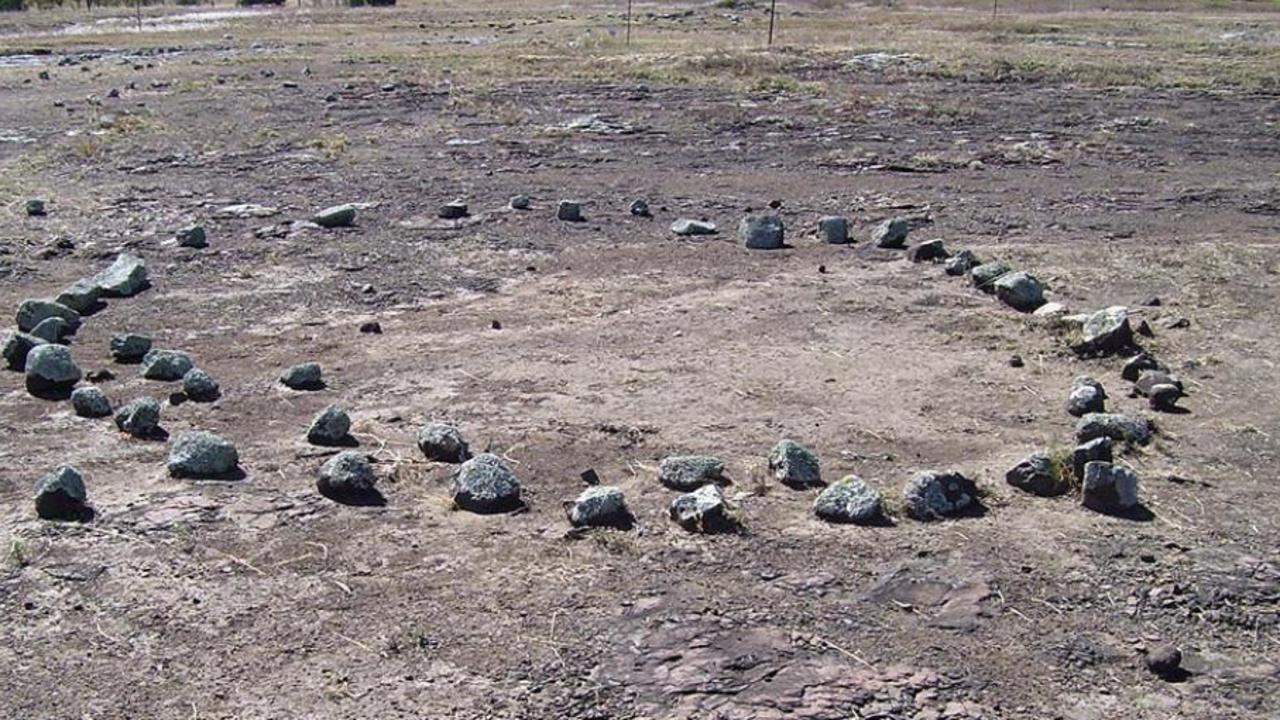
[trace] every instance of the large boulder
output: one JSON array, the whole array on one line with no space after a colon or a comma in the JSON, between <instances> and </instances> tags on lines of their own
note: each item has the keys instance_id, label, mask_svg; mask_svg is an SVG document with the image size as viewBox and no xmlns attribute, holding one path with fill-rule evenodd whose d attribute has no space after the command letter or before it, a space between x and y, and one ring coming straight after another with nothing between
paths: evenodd
<instances>
[{"instance_id":1,"label":"large boulder","mask_svg":"<svg viewBox=\"0 0 1280 720\"><path fill-rule=\"evenodd\" d=\"M912 263L935 262L948 259L948 255L942 239L933 239L912 244L907 251L907 259Z\"/></svg>"},{"instance_id":2,"label":"large boulder","mask_svg":"<svg viewBox=\"0 0 1280 720\"><path fill-rule=\"evenodd\" d=\"M70 398L75 414L81 417L90 418L101 418L111 415L112 407L109 399L101 389L93 386L88 386L75 389L71 394Z\"/></svg>"},{"instance_id":3,"label":"large boulder","mask_svg":"<svg viewBox=\"0 0 1280 720\"><path fill-rule=\"evenodd\" d=\"M153 349L146 353L142 362L142 374L145 379L164 381L180 381L195 366L187 354L177 351L158 349Z\"/></svg>"},{"instance_id":4,"label":"large boulder","mask_svg":"<svg viewBox=\"0 0 1280 720\"><path fill-rule=\"evenodd\" d=\"M124 252L107 268L90 280L98 289L102 297L130 297L139 293L149 287L148 271L144 262L136 256Z\"/></svg>"},{"instance_id":5,"label":"large boulder","mask_svg":"<svg viewBox=\"0 0 1280 720\"><path fill-rule=\"evenodd\" d=\"M1037 452L1022 460L1006 473L1006 482L1011 486L1038 496L1054 496L1064 494L1069 486L1069 481L1064 476L1064 468L1047 453Z\"/></svg>"},{"instance_id":6,"label":"large boulder","mask_svg":"<svg viewBox=\"0 0 1280 720\"><path fill-rule=\"evenodd\" d=\"M375 489L376 475L366 455L358 452L346 451L339 453L322 465L317 482L317 491L328 497L349 498L369 494Z\"/></svg>"},{"instance_id":7,"label":"large boulder","mask_svg":"<svg viewBox=\"0 0 1280 720\"><path fill-rule=\"evenodd\" d=\"M1133 510L1138 504L1138 477L1127 468L1104 462L1089 462L1085 466L1082 482L1082 504L1086 507L1099 512L1113 514L1121 514Z\"/></svg>"},{"instance_id":8,"label":"large boulder","mask_svg":"<svg viewBox=\"0 0 1280 720\"><path fill-rule=\"evenodd\" d=\"M994 286L996 296L1000 301L1021 312L1031 312L1044 304L1043 287L1036 277L1027 272L1020 271L1004 274L995 281Z\"/></svg>"},{"instance_id":9,"label":"large boulder","mask_svg":"<svg viewBox=\"0 0 1280 720\"><path fill-rule=\"evenodd\" d=\"M883 516L882 497L880 493L855 476L848 476L834 483L823 490L816 499L813 506L813 511L817 517L832 523L873 524L882 521Z\"/></svg>"},{"instance_id":10,"label":"large boulder","mask_svg":"<svg viewBox=\"0 0 1280 720\"><path fill-rule=\"evenodd\" d=\"M874 228L871 235L871 240L875 247L887 249L904 249L910 229L910 224L905 218L895 217L883 221Z\"/></svg>"},{"instance_id":11,"label":"large boulder","mask_svg":"<svg viewBox=\"0 0 1280 720\"><path fill-rule=\"evenodd\" d=\"M20 304L16 314L16 323L20 331L29 332L44 320L54 317L59 317L66 321L73 331L79 328L82 322L81 314L73 309L53 300L45 299L27 299Z\"/></svg>"},{"instance_id":12,"label":"large boulder","mask_svg":"<svg viewBox=\"0 0 1280 720\"><path fill-rule=\"evenodd\" d=\"M30 335L50 343L66 344L74 330L66 320L60 317L49 317L39 323L31 330Z\"/></svg>"},{"instance_id":13,"label":"large boulder","mask_svg":"<svg viewBox=\"0 0 1280 720\"><path fill-rule=\"evenodd\" d=\"M520 483L514 473L500 457L486 453L469 459L460 466L453 482L453 497L455 505L460 509L483 514L508 512L522 507Z\"/></svg>"},{"instance_id":14,"label":"large boulder","mask_svg":"<svg viewBox=\"0 0 1280 720\"><path fill-rule=\"evenodd\" d=\"M321 366L315 362L307 362L292 366L283 371L280 376L280 382L291 389L298 390L315 390L322 389L324 385Z\"/></svg>"},{"instance_id":15,"label":"large boulder","mask_svg":"<svg viewBox=\"0 0 1280 720\"><path fill-rule=\"evenodd\" d=\"M469 447L459 428L451 424L436 422L428 422L419 431L417 437L417 444L420 450L427 459L438 462L453 463L463 463L471 458Z\"/></svg>"},{"instance_id":16,"label":"large boulder","mask_svg":"<svg viewBox=\"0 0 1280 720\"><path fill-rule=\"evenodd\" d=\"M792 488L803 489L820 486L822 482L818 458L813 452L792 440L784 439L774 447L768 459L769 470L777 481Z\"/></svg>"},{"instance_id":17,"label":"large boulder","mask_svg":"<svg viewBox=\"0 0 1280 720\"><path fill-rule=\"evenodd\" d=\"M1077 337L1072 340L1071 349L1079 355L1105 355L1124 350L1131 347L1133 343L1133 331L1129 321L1127 308L1120 306L1113 306L1088 315L1083 320Z\"/></svg>"},{"instance_id":18,"label":"large boulder","mask_svg":"<svg viewBox=\"0 0 1280 720\"><path fill-rule=\"evenodd\" d=\"M160 422L161 405L156 399L148 397L141 397L125 405L117 410L114 419L117 426L121 431L136 437L147 438L153 436L159 428Z\"/></svg>"},{"instance_id":19,"label":"large boulder","mask_svg":"<svg viewBox=\"0 0 1280 720\"><path fill-rule=\"evenodd\" d=\"M953 471L938 472L934 471L919 472L908 480L903 489L904 507L907 515L917 520L927 521L959 515L970 511L978 506L978 492L975 484L959 472Z\"/></svg>"},{"instance_id":20,"label":"large boulder","mask_svg":"<svg viewBox=\"0 0 1280 720\"><path fill-rule=\"evenodd\" d=\"M626 504L623 492L619 488L608 486L594 486L586 489L573 501L567 505L566 510L570 523L576 527L610 527L622 529L628 529L633 525L634 519Z\"/></svg>"},{"instance_id":21,"label":"large boulder","mask_svg":"<svg viewBox=\"0 0 1280 720\"><path fill-rule=\"evenodd\" d=\"M40 478L35 484L35 507L38 518L51 520L82 520L87 514L87 494L82 475L75 467L68 465L58 466L53 472Z\"/></svg>"},{"instance_id":22,"label":"large boulder","mask_svg":"<svg viewBox=\"0 0 1280 720\"><path fill-rule=\"evenodd\" d=\"M712 533L733 532L740 528L740 523L735 513L728 504L718 486L711 484L703 486L692 492L678 496L672 502L670 508L670 517L681 527L689 532Z\"/></svg>"},{"instance_id":23,"label":"large boulder","mask_svg":"<svg viewBox=\"0 0 1280 720\"><path fill-rule=\"evenodd\" d=\"M65 289L54 298L56 302L83 315L96 309L100 301L100 291L98 287L91 279L80 279Z\"/></svg>"},{"instance_id":24,"label":"large boulder","mask_svg":"<svg viewBox=\"0 0 1280 720\"><path fill-rule=\"evenodd\" d=\"M739 236L745 248L752 249L778 249L784 247L785 227L782 219L777 216L748 216L741 220L739 226Z\"/></svg>"},{"instance_id":25,"label":"large boulder","mask_svg":"<svg viewBox=\"0 0 1280 720\"><path fill-rule=\"evenodd\" d=\"M972 267L969 272L973 286L986 293L993 293L995 289L995 283L1003 276L1011 272L1011 268L1005 263L997 261L982 264Z\"/></svg>"},{"instance_id":26,"label":"large boulder","mask_svg":"<svg viewBox=\"0 0 1280 720\"><path fill-rule=\"evenodd\" d=\"M708 484L720 484L726 481L723 475L724 463L718 458L710 456L671 456L659 461L659 480L665 487L684 492L691 491Z\"/></svg>"},{"instance_id":27,"label":"large boulder","mask_svg":"<svg viewBox=\"0 0 1280 720\"><path fill-rule=\"evenodd\" d=\"M1134 445L1147 445L1153 437L1154 431L1148 420L1117 413L1090 413L1081 418L1076 427L1077 442L1084 443L1102 437L1108 437L1116 442L1122 442Z\"/></svg>"},{"instance_id":28,"label":"large boulder","mask_svg":"<svg viewBox=\"0 0 1280 720\"><path fill-rule=\"evenodd\" d=\"M180 434L172 444L168 458L167 465L170 475L174 477L224 479L237 471L239 460L238 452L232 443L217 435L204 431L189 431Z\"/></svg>"},{"instance_id":29,"label":"large boulder","mask_svg":"<svg viewBox=\"0 0 1280 720\"><path fill-rule=\"evenodd\" d=\"M73 360L69 349L64 346L53 344L44 344L32 348L27 355L25 363L25 376L28 390L34 394L70 392L71 388L81 379L82 373Z\"/></svg>"},{"instance_id":30,"label":"large boulder","mask_svg":"<svg viewBox=\"0 0 1280 720\"><path fill-rule=\"evenodd\" d=\"M31 350L40 345L46 344L46 341L23 332L12 332L7 334L3 347L3 357L9 369L21 371L25 369L27 358Z\"/></svg>"},{"instance_id":31,"label":"large boulder","mask_svg":"<svg viewBox=\"0 0 1280 720\"><path fill-rule=\"evenodd\" d=\"M1104 412L1107 395L1102 385L1094 379L1088 376L1080 376L1074 379L1067 401L1066 408L1069 414L1076 417L1081 417L1087 414Z\"/></svg>"},{"instance_id":32,"label":"large boulder","mask_svg":"<svg viewBox=\"0 0 1280 720\"><path fill-rule=\"evenodd\" d=\"M152 339L141 334L127 333L113 336L110 341L110 352L115 361L124 364L134 364L141 363L152 348Z\"/></svg>"}]
</instances>

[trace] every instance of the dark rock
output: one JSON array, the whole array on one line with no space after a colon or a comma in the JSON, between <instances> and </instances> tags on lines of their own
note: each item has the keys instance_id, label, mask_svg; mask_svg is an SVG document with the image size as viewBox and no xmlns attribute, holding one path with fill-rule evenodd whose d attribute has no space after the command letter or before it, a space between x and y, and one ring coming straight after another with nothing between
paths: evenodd
<instances>
[{"instance_id":1,"label":"dark rock","mask_svg":"<svg viewBox=\"0 0 1280 720\"><path fill-rule=\"evenodd\" d=\"M66 320L60 317L50 317L42 321L32 329L30 335L50 343L65 344L74 331Z\"/></svg>"},{"instance_id":2,"label":"dark rock","mask_svg":"<svg viewBox=\"0 0 1280 720\"><path fill-rule=\"evenodd\" d=\"M1149 671L1163 679L1170 680L1179 679L1186 672L1181 668L1182 658L1182 652L1174 645L1166 644L1149 651L1145 659L1145 664Z\"/></svg>"},{"instance_id":3,"label":"dark rock","mask_svg":"<svg viewBox=\"0 0 1280 720\"><path fill-rule=\"evenodd\" d=\"M324 209L316 213L312 218L312 222L321 227L330 229L334 228L351 226L356 218L357 210L353 204L341 204Z\"/></svg>"},{"instance_id":4,"label":"dark rock","mask_svg":"<svg viewBox=\"0 0 1280 720\"><path fill-rule=\"evenodd\" d=\"M1046 453L1037 452L1024 459L1006 473L1006 481L1009 485L1038 496L1055 496L1063 494L1068 490L1069 484L1063 476L1063 468Z\"/></svg>"},{"instance_id":5,"label":"dark rock","mask_svg":"<svg viewBox=\"0 0 1280 720\"><path fill-rule=\"evenodd\" d=\"M818 220L818 235L826 244L847 244L849 240L847 218L840 216L824 216Z\"/></svg>"},{"instance_id":6,"label":"dark rock","mask_svg":"<svg viewBox=\"0 0 1280 720\"><path fill-rule=\"evenodd\" d=\"M20 331L29 332L44 320L53 317L58 317L66 321L73 331L80 327L82 320L81 315L76 311L55 301L46 299L29 299L23 301L20 305L16 315L16 323Z\"/></svg>"},{"instance_id":7,"label":"dark rock","mask_svg":"<svg viewBox=\"0 0 1280 720\"><path fill-rule=\"evenodd\" d=\"M978 495L976 485L962 474L954 471L942 472L918 472L905 485L903 491L905 512L912 518L923 521L928 521L962 514L976 507Z\"/></svg>"},{"instance_id":8,"label":"dark rock","mask_svg":"<svg viewBox=\"0 0 1280 720\"><path fill-rule=\"evenodd\" d=\"M469 214L468 204L460 200L454 200L439 207L437 214L440 219L459 219L467 217Z\"/></svg>"},{"instance_id":9,"label":"dark rock","mask_svg":"<svg viewBox=\"0 0 1280 720\"><path fill-rule=\"evenodd\" d=\"M737 518L725 500L719 487L712 484L703 486L692 492L681 495L674 499L670 507L670 516L679 526L689 532L710 533L734 532L741 526Z\"/></svg>"},{"instance_id":10,"label":"dark rock","mask_svg":"<svg viewBox=\"0 0 1280 720\"><path fill-rule=\"evenodd\" d=\"M1152 387L1148 396L1149 407L1154 410L1164 412L1171 412L1177 409L1177 401L1182 397L1183 393L1179 387L1171 384L1163 384Z\"/></svg>"},{"instance_id":11,"label":"dark rock","mask_svg":"<svg viewBox=\"0 0 1280 720\"><path fill-rule=\"evenodd\" d=\"M366 455L358 452L346 451L337 454L322 465L317 482L317 489L323 496L343 498L357 497L371 493L376 485L376 474Z\"/></svg>"},{"instance_id":12,"label":"dark rock","mask_svg":"<svg viewBox=\"0 0 1280 720\"><path fill-rule=\"evenodd\" d=\"M100 302L100 290L91 280L81 279L65 289L54 298L55 302L67 307L83 315L96 309Z\"/></svg>"},{"instance_id":13,"label":"dark rock","mask_svg":"<svg viewBox=\"0 0 1280 720\"><path fill-rule=\"evenodd\" d=\"M131 297L141 292L150 286L147 268L141 259L131 254L123 253L107 268L90 280L98 289L102 297Z\"/></svg>"},{"instance_id":14,"label":"dark rock","mask_svg":"<svg viewBox=\"0 0 1280 720\"><path fill-rule=\"evenodd\" d=\"M221 437L212 433L203 431L188 431L180 434L171 446L167 463L169 474L174 477L219 479L229 477L237 472L239 460L238 452L233 444Z\"/></svg>"},{"instance_id":15,"label":"dark rock","mask_svg":"<svg viewBox=\"0 0 1280 720\"><path fill-rule=\"evenodd\" d=\"M726 482L723 475L724 463L719 458L708 456L672 456L663 459L659 466L659 481L665 486L672 489L687 492L708 484L718 484Z\"/></svg>"},{"instance_id":16,"label":"dark rock","mask_svg":"<svg viewBox=\"0 0 1280 720\"><path fill-rule=\"evenodd\" d=\"M1138 504L1138 478L1134 473L1126 468L1108 463L1095 461L1086 463L1082 480L1082 504L1089 509L1108 514L1122 514L1135 508Z\"/></svg>"},{"instance_id":17,"label":"dark rock","mask_svg":"<svg viewBox=\"0 0 1280 720\"><path fill-rule=\"evenodd\" d=\"M206 372L197 368L193 368L184 374L182 378L184 395L191 400L197 402L212 402L220 397L220 387L218 382Z\"/></svg>"},{"instance_id":18,"label":"dark rock","mask_svg":"<svg viewBox=\"0 0 1280 720\"><path fill-rule=\"evenodd\" d=\"M77 520L84 519L87 513L87 493L81 473L71 465L63 465L58 467L51 473L40 478L35 485L35 507L38 518L49 520Z\"/></svg>"},{"instance_id":19,"label":"dark rock","mask_svg":"<svg viewBox=\"0 0 1280 720\"><path fill-rule=\"evenodd\" d=\"M1072 350L1081 355L1104 355L1122 351L1133 346L1133 332L1129 322L1127 308L1120 306L1113 306L1088 315L1082 323L1079 336L1071 344Z\"/></svg>"},{"instance_id":20,"label":"dark rock","mask_svg":"<svg viewBox=\"0 0 1280 720\"><path fill-rule=\"evenodd\" d=\"M46 344L46 341L23 332L12 332L7 335L3 348L3 356L9 369L21 371L25 369L27 357L32 349L40 345Z\"/></svg>"},{"instance_id":21,"label":"dark rock","mask_svg":"<svg viewBox=\"0 0 1280 720\"><path fill-rule=\"evenodd\" d=\"M348 413L336 405L331 404L315 416L307 432L307 440L314 445L331 446L349 444L351 439L349 435L351 423Z\"/></svg>"},{"instance_id":22,"label":"dark rock","mask_svg":"<svg viewBox=\"0 0 1280 720\"><path fill-rule=\"evenodd\" d=\"M975 266L970 271L970 276L973 286L986 293L994 293L996 280L1012 271L1005 263L996 261Z\"/></svg>"},{"instance_id":23,"label":"dark rock","mask_svg":"<svg viewBox=\"0 0 1280 720\"><path fill-rule=\"evenodd\" d=\"M748 216L739 223L739 236L745 248L752 249L779 249L784 247L785 227L782 219L777 216Z\"/></svg>"},{"instance_id":24,"label":"dark rock","mask_svg":"<svg viewBox=\"0 0 1280 720\"><path fill-rule=\"evenodd\" d=\"M956 276L962 276L968 273L974 268L981 264L979 259L972 251L965 249L948 258L944 266L945 271L947 275Z\"/></svg>"},{"instance_id":25,"label":"dark rock","mask_svg":"<svg viewBox=\"0 0 1280 720\"><path fill-rule=\"evenodd\" d=\"M608 486L593 486L584 490L566 509L570 523L576 527L610 527L624 529L630 528L635 521L626 504L623 492L619 488Z\"/></svg>"},{"instance_id":26,"label":"dark rock","mask_svg":"<svg viewBox=\"0 0 1280 720\"><path fill-rule=\"evenodd\" d=\"M25 207L26 215L33 217L40 217L46 215L46 205L44 200L35 198L26 200Z\"/></svg>"},{"instance_id":27,"label":"dark rock","mask_svg":"<svg viewBox=\"0 0 1280 720\"><path fill-rule=\"evenodd\" d=\"M135 400L118 409L114 419L118 428L122 431L136 437L146 438L155 435L159 428L161 409L159 401L149 397L143 397Z\"/></svg>"},{"instance_id":28,"label":"dark rock","mask_svg":"<svg viewBox=\"0 0 1280 720\"><path fill-rule=\"evenodd\" d=\"M124 364L130 364L141 363L151 350L153 340L146 336L135 334L115 335L110 342L110 351L115 361Z\"/></svg>"},{"instance_id":29,"label":"dark rock","mask_svg":"<svg viewBox=\"0 0 1280 720\"><path fill-rule=\"evenodd\" d=\"M190 248L201 249L208 247L207 235L203 226L199 225L190 225L179 229L176 233L177 246Z\"/></svg>"},{"instance_id":30,"label":"dark rock","mask_svg":"<svg viewBox=\"0 0 1280 720\"><path fill-rule=\"evenodd\" d=\"M581 222L585 220L582 211L582 207L579 202L566 200L560 200L557 206L557 219L561 221L570 222Z\"/></svg>"},{"instance_id":31,"label":"dark rock","mask_svg":"<svg viewBox=\"0 0 1280 720\"><path fill-rule=\"evenodd\" d=\"M1146 419L1113 413L1090 413L1081 418L1076 427L1077 441L1083 443L1102 437L1108 437L1117 442L1123 442L1136 445L1146 445L1152 438L1154 430Z\"/></svg>"},{"instance_id":32,"label":"dark rock","mask_svg":"<svg viewBox=\"0 0 1280 720\"><path fill-rule=\"evenodd\" d=\"M77 388L72 392L70 397L73 409L76 415L87 418L99 418L108 416L112 414L112 409L110 401L101 389L91 386Z\"/></svg>"},{"instance_id":33,"label":"dark rock","mask_svg":"<svg viewBox=\"0 0 1280 720\"><path fill-rule=\"evenodd\" d=\"M1005 304L1021 312L1032 312L1044 303L1043 288L1040 282L1030 273L1020 271L1006 273L997 279L994 284L995 294L998 299Z\"/></svg>"},{"instance_id":34,"label":"dark rock","mask_svg":"<svg viewBox=\"0 0 1280 720\"><path fill-rule=\"evenodd\" d=\"M482 514L508 512L521 507L520 484L515 475L500 457L485 453L469 459L460 466L453 483L454 503L460 509Z\"/></svg>"},{"instance_id":35,"label":"dark rock","mask_svg":"<svg viewBox=\"0 0 1280 720\"><path fill-rule=\"evenodd\" d=\"M82 377L81 371L73 361L69 349L61 345L43 344L30 349L25 360L25 377L28 390L36 395L71 393L71 389Z\"/></svg>"},{"instance_id":36,"label":"dark rock","mask_svg":"<svg viewBox=\"0 0 1280 720\"><path fill-rule=\"evenodd\" d=\"M143 359L141 368L143 377L150 380L164 381L168 382L181 380L194 366L189 356L184 353L177 351L158 349L148 351Z\"/></svg>"},{"instance_id":37,"label":"dark rock","mask_svg":"<svg viewBox=\"0 0 1280 720\"><path fill-rule=\"evenodd\" d=\"M325 387L323 379L321 366L315 362L307 362L292 366L283 371L280 377L280 382L291 389L300 390L317 390Z\"/></svg>"},{"instance_id":38,"label":"dark rock","mask_svg":"<svg viewBox=\"0 0 1280 720\"><path fill-rule=\"evenodd\" d=\"M373 321L361 323L359 330L360 332L366 334L382 334L382 328L379 322Z\"/></svg>"},{"instance_id":39,"label":"dark rock","mask_svg":"<svg viewBox=\"0 0 1280 720\"><path fill-rule=\"evenodd\" d=\"M531 206L531 199L526 195L515 195L509 199L509 207L514 210L528 210Z\"/></svg>"},{"instance_id":40,"label":"dark rock","mask_svg":"<svg viewBox=\"0 0 1280 720\"><path fill-rule=\"evenodd\" d=\"M646 200L642 199L636 199L629 204L629 213L634 216L647 218L652 217L652 214L649 206Z\"/></svg>"},{"instance_id":41,"label":"dark rock","mask_svg":"<svg viewBox=\"0 0 1280 720\"><path fill-rule=\"evenodd\" d=\"M1023 358L1018 354L1014 354L1009 357L1008 363L1010 367L1017 368L1021 368L1025 366L1025 362Z\"/></svg>"},{"instance_id":42,"label":"dark rock","mask_svg":"<svg viewBox=\"0 0 1280 720\"><path fill-rule=\"evenodd\" d=\"M469 447L459 428L448 423L428 422L420 429L417 436L417 444L420 450L427 459L438 462L453 463L463 463L471 458Z\"/></svg>"},{"instance_id":43,"label":"dark rock","mask_svg":"<svg viewBox=\"0 0 1280 720\"><path fill-rule=\"evenodd\" d=\"M1140 353L1127 361L1123 366L1121 375L1123 379L1132 382L1137 382L1143 370L1152 370L1159 369L1159 365L1153 357L1146 353Z\"/></svg>"},{"instance_id":44,"label":"dark rock","mask_svg":"<svg viewBox=\"0 0 1280 720\"><path fill-rule=\"evenodd\" d=\"M1078 446L1072 451L1071 459L1073 476L1077 479L1083 479L1085 466L1090 462L1100 462L1109 463L1113 462L1113 447L1114 441L1109 437L1104 436L1093 439Z\"/></svg>"},{"instance_id":45,"label":"dark rock","mask_svg":"<svg viewBox=\"0 0 1280 720\"><path fill-rule=\"evenodd\" d=\"M908 248L906 256L908 260L915 263L943 261L949 258L942 239L933 239L914 244Z\"/></svg>"},{"instance_id":46,"label":"dark rock","mask_svg":"<svg viewBox=\"0 0 1280 720\"><path fill-rule=\"evenodd\" d=\"M1141 371L1134 385L1135 392L1142 396L1150 396L1154 388L1161 385L1170 385L1175 387L1180 393L1183 389L1182 382L1175 376L1163 370L1148 369Z\"/></svg>"},{"instance_id":47,"label":"dark rock","mask_svg":"<svg viewBox=\"0 0 1280 720\"><path fill-rule=\"evenodd\" d=\"M819 494L814 503L813 510L816 516L829 522L858 524L862 525L879 523L883 518L882 498L880 493L855 476L848 476L827 487Z\"/></svg>"},{"instance_id":48,"label":"dark rock","mask_svg":"<svg viewBox=\"0 0 1280 720\"><path fill-rule=\"evenodd\" d=\"M1088 376L1078 376L1073 382L1066 405L1067 412L1073 416L1080 417L1090 413L1100 413L1105 411L1106 392L1098 381Z\"/></svg>"},{"instance_id":49,"label":"dark rock","mask_svg":"<svg viewBox=\"0 0 1280 720\"><path fill-rule=\"evenodd\" d=\"M805 489L823 485L817 456L808 449L789 439L784 439L774 447L768 459L769 469L778 482L796 489Z\"/></svg>"}]
</instances>

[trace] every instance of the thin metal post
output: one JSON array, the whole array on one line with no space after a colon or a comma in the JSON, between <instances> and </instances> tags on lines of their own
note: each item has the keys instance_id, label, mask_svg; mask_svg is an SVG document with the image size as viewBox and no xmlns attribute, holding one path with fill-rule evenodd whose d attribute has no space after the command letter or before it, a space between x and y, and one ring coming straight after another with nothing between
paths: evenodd
<instances>
[{"instance_id":1,"label":"thin metal post","mask_svg":"<svg viewBox=\"0 0 1280 720\"><path fill-rule=\"evenodd\" d=\"M776 0L771 0L770 11L768 34L768 46L772 46L774 36L774 32L776 11Z\"/></svg>"},{"instance_id":2,"label":"thin metal post","mask_svg":"<svg viewBox=\"0 0 1280 720\"><path fill-rule=\"evenodd\" d=\"M627 0L626 23L626 44L628 47L631 43L632 6L633 0Z\"/></svg>"}]
</instances>

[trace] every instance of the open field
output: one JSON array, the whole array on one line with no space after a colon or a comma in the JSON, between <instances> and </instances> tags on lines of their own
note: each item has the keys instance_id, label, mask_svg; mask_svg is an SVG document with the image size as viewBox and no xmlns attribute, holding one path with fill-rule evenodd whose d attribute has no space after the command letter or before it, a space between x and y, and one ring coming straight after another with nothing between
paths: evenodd
<instances>
[{"instance_id":1,"label":"open field","mask_svg":"<svg viewBox=\"0 0 1280 720\"><path fill-rule=\"evenodd\" d=\"M26 392L22 373L0 370L0 717L47 719L486 718L1131 719L1280 717L1280 335L1280 6L1272 2L1070 3L955 3L780 2L775 46L764 48L768 3L638 3L629 46L621 3L519 1L496 3L414 3L386 9L145 8L141 31L126 9L0 13L0 308L56 293L126 250L147 260L153 287L88 316L69 347L80 368L114 373L99 385L115 404L178 390L111 361L110 337L136 331L190 355L223 386L217 403L165 403L164 431L210 430L236 443L245 478L228 482L172 479L166 441L137 439ZM1012 310L962 279L869 243L872 227L895 215L910 219L913 241L934 238L1031 272L1072 312L1124 304L1155 333L1137 340L1186 383L1181 413L1156 413L1120 379L1124 356L1080 359L1056 323ZM1088 373L1108 388L1108 408L1154 419L1156 440L1119 458L1141 478L1142 517L1113 517L1082 508L1077 494L1038 498L1005 484L1005 471L1033 451L1074 447L1076 420L1063 410L1073 378ZM503 454L523 483L524 511L480 516L452 508L453 465L425 461L414 435L425 420L456 422L476 450ZM884 493L889 521L874 527L826 524L810 512L817 491L789 489L767 478L766 455L784 437L816 450L828 481L853 473ZM671 522L657 463L671 454L711 454L725 459L742 532L690 534ZM385 505L342 505L316 493L316 471L335 451L305 442L310 419L332 402L351 412L353 436L372 459ZM914 472L952 468L979 482L982 511L923 523L904 515L900 488ZM83 524L40 521L32 509L32 482L64 462L83 470L95 518ZM625 492L635 529L571 531L562 502L578 495L588 468ZM787 225L787 249L751 252L737 243L738 220L776 204ZM326 389L299 393L276 382L282 368L313 359L325 367ZM1143 654L1169 642L1181 648L1186 675L1171 683L1147 671ZM327 230L292 222L339 203L359 203L355 226ZM854 244L823 244L817 218L847 215ZM676 238L668 226L681 216L717 222L719 235ZM208 229L208 249L175 247L174 231L193 222ZM241 202L277 209L268 217L224 217L216 211ZM557 221L558 200L581 200L586 222ZM461 197L471 216L442 221L436 208ZM25 201L45 198L48 215L28 217ZM653 219L628 213L634 199L647 198ZM505 207L517 193L532 197L529 211Z\"/></svg>"}]
</instances>

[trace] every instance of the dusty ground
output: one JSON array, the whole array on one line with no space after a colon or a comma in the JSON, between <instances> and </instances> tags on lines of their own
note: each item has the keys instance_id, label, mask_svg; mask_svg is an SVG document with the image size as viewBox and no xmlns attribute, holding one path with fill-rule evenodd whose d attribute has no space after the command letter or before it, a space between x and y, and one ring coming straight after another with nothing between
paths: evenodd
<instances>
[{"instance_id":1,"label":"dusty ground","mask_svg":"<svg viewBox=\"0 0 1280 720\"><path fill-rule=\"evenodd\" d=\"M926 11L786 3L774 51L760 50L765 15L757 8L641 4L630 50L614 5L525 3L502 9L289 10L201 23L149 14L146 32L68 12L0 16L0 306L54 293L127 247L147 258L155 287L90 317L72 345L81 367L116 372L102 387L116 403L172 390L109 361L109 336L139 330L191 355L223 384L222 401L164 407L165 430L210 429L237 442L248 478L234 483L175 482L164 473L165 443L137 441L24 392L20 373L0 372L0 540L0 716L18 718L1264 718L1280 714L1280 497L1277 493L1277 244L1280 214L1280 21L1263 2L1155 13L1095 10L989 18L989 5ZM1113 408L1146 414L1119 378L1120 359L1078 361L1050 331L941 272L865 246L871 223L897 213L916 219L915 232L1032 270L1073 309L1130 304L1157 328L1145 345L1189 382L1188 414L1158 416L1159 441L1124 458L1140 475L1150 522L1112 518L1008 488L1003 471L1032 450L1069 444L1074 422L1061 408L1072 376L1091 372L1111 390ZM828 479L855 472L893 498L914 470L958 467L988 491L982 517L876 528L828 527L808 513L814 495L758 482L768 448L785 436L817 449ZM412 438L424 418L457 420L478 447L506 453L526 486L527 513L481 518L449 509L449 467L422 462ZM747 530L736 536L690 536L669 523L656 461L685 450L728 459ZM324 452L302 441L310 417L331 401L351 409L361 445L377 459L385 507L339 506L313 491ZM640 527L572 539L561 506L588 467L625 490ZM97 519L83 526L35 521L30 483L61 462L85 471ZM733 243L738 218L779 199L792 249L749 253ZM280 224L336 202L369 203L350 230L296 230ZM1144 670L1141 652L1167 641L1184 649L1188 678L1168 684ZM328 390L287 392L274 381L282 367L313 358L326 366ZM857 245L822 246L810 230L828 212L856 219ZM709 217L727 232L698 242L666 232L676 216ZM192 220L207 225L211 248L181 251L165 241ZM214 211L235 201L279 208L270 219L219 219ZM435 220L435 207L458 196L469 200L474 218L456 224ZM556 222L557 199L583 199L588 223ZM591 112L617 134L566 128ZM626 214L633 198L649 197L654 221ZM47 197L49 216L26 218L23 200ZM528 213L502 209L516 192L535 198Z\"/></svg>"}]
</instances>

